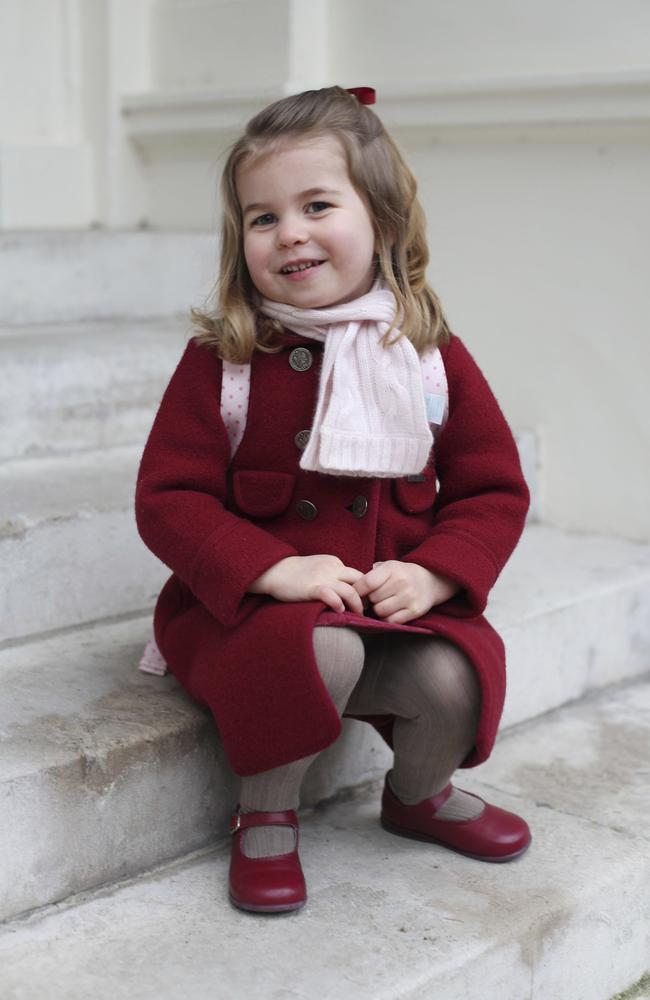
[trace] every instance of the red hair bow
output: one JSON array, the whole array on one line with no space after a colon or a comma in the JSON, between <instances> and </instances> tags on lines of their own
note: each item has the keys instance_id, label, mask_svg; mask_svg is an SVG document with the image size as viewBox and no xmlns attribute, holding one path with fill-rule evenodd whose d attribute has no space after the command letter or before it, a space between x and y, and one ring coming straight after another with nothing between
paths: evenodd
<instances>
[{"instance_id":1,"label":"red hair bow","mask_svg":"<svg viewBox=\"0 0 650 1000\"><path fill-rule=\"evenodd\" d=\"M376 103L376 92L374 88L362 86L364 87L359 87L347 88L347 92L355 96L362 105L372 105Z\"/></svg>"}]
</instances>

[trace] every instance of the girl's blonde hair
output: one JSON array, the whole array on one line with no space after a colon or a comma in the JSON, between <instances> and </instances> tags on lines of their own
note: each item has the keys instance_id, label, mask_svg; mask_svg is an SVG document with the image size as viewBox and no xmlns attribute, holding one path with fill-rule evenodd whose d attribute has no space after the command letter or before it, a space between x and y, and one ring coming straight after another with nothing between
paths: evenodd
<instances>
[{"instance_id":1,"label":"girl's blonde hair","mask_svg":"<svg viewBox=\"0 0 650 1000\"><path fill-rule=\"evenodd\" d=\"M192 310L192 319L199 328L198 342L213 346L223 359L236 363L248 363L255 348L269 353L280 349L277 343L278 324L256 312L261 298L251 279L244 259L242 215L236 188L237 170L289 140L333 135L339 140L345 156L350 180L367 206L377 236L377 275L394 294L400 319L400 335L408 337L419 352L448 338L449 332L438 298L425 281L425 269L429 259L423 211L416 196L416 180L377 115L344 89L336 86L290 96L268 106L249 121L244 134L230 151L221 180L223 211L217 315ZM390 330L382 343L390 339Z\"/></svg>"}]
</instances>

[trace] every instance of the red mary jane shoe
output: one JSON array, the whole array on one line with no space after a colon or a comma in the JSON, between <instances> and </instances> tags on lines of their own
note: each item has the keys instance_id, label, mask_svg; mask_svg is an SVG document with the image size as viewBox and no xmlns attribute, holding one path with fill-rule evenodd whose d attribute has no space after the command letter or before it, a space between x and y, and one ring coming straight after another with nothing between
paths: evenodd
<instances>
[{"instance_id":1,"label":"red mary jane shoe","mask_svg":"<svg viewBox=\"0 0 650 1000\"><path fill-rule=\"evenodd\" d=\"M414 805L404 805L396 798L386 778L382 801L381 823L384 828L392 833L409 838L436 843L475 859L491 862L503 862L511 860L524 853L530 845L532 837L527 824L520 816L484 802L484 810L477 816L468 820L454 821L435 818L435 812L443 806L452 792L451 784L434 796Z\"/></svg>"},{"instance_id":2,"label":"red mary jane shoe","mask_svg":"<svg viewBox=\"0 0 650 1000\"><path fill-rule=\"evenodd\" d=\"M307 898L305 881L298 854L298 819L295 811L234 813L229 830L233 837L229 878L231 902L240 909L263 913L274 913L300 909L305 903ZM248 828L269 825L290 826L295 832L295 849L291 852L270 857L250 858L242 852L242 836Z\"/></svg>"}]
</instances>

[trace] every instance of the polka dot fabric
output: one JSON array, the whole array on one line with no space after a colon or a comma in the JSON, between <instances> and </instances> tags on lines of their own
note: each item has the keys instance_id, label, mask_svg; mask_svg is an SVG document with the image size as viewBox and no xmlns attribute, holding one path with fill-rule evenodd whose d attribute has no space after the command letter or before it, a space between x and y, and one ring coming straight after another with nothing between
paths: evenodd
<instances>
[{"instance_id":1,"label":"polka dot fabric","mask_svg":"<svg viewBox=\"0 0 650 1000\"><path fill-rule=\"evenodd\" d=\"M446 422L449 408L448 403L448 384L442 357L439 348L429 348L421 357L424 390L425 394L442 397L442 418L433 430L435 440L435 431L440 429Z\"/></svg>"},{"instance_id":2,"label":"polka dot fabric","mask_svg":"<svg viewBox=\"0 0 650 1000\"><path fill-rule=\"evenodd\" d=\"M229 438L231 450L231 456L235 453L243 437L246 423L250 392L250 365L237 365L223 360L222 392L221 397L221 413Z\"/></svg>"}]
</instances>

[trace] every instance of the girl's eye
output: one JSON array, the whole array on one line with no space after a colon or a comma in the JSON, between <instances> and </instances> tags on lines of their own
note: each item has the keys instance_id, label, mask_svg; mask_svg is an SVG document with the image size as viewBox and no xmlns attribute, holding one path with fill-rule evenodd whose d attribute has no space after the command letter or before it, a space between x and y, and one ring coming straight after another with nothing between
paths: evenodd
<instances>
[{"instance_id":1,"label":"girl's eye","mask_svg":"<svg viewBox=\"0 0 650 1000\"><path fill-rule=\"evenodd\" d=\"M271 224L275 221L275 216L271 213L266 213L251 220L251 226L263 226Z\"/></svg>"},{"instance_id":2,"label":"girl's eye","mask_svg":"<svg viewBox=\"0 0 650 1000\"><path fill-rule=\"evenodd\" d=\"M331 207L330 203L322 201L313 201L308 206L308 211L312 214L316 214L326 210Z\"/></svg>"}]
</instances>

